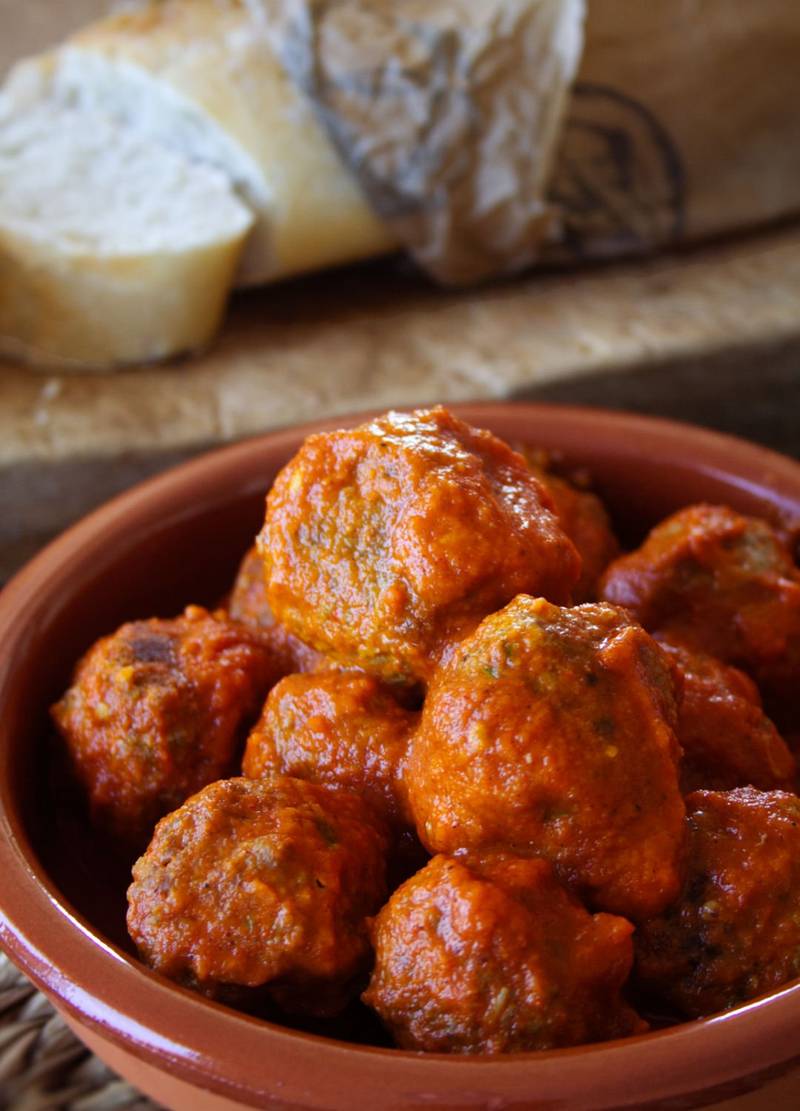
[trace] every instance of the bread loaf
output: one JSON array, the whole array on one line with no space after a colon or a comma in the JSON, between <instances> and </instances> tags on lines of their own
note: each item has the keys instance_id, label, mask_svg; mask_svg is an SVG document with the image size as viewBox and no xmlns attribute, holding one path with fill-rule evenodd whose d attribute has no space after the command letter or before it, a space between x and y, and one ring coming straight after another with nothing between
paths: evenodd
<instances>
[{"instance_id":1,"label":"bread loaf","mask_svg":"<svg viewBox=\"0 0 800 1111\"><path fill-rule=\"evenodd\" d=\"M20 353L31 362L111 369L116 365L157 359L203 346L215 331L229 287L262 283L392 251L399 238L375 213L337 152L311 101L284 70L264 25L252 13L265 11L257 0L146 0L95 23L49 54L22 62L12 71L1 98L0 149L13 152L19 131L30 132L30 164L43 167L39 185L7 157L0 182L0 353ZM560 48L552 0L532 37L542 39L541 54ZM544 137L533 126L528 162L543 158L539 142L550 152L555 140L550 122L559 112L544 112ZM510 187L503 167L492 183L492 208ZM564 75L574 68L580 43L576 30ZM548 82L548 95L560 106L564 93ZM53 177L44 171L49 147Z\"/></svg>"},{"instance_id":2,"label":"bread loaf","mask_svg":"<svg viewBox=\"0 0 800 1111\"><path fill-rule=\"evenodd\" d=\"M139 363L202 347L214 336L224 310L228 294L253 218L236 196L227 178L213 167L197 164L133 129L122 131L99 106L89 112L44 94L29 82L27 103L19 87L17 97L0 100L0 353L44 366L105 369L114 364Z\"/></svg>"},{"instance_id":3,"label":"bread loaf","mask_svg":"<svg viewBox=\"0 0 800 1111\"><path fill-rule=\"evenodd\" d=\"M232 285L258 283L392 249L392 239L366 204L306 102L282 70L244 5L236 0L167 0L152 2L99 21L54 52L21 62L12 72L0 98L0 354L46 367L98 369L152 361L204 347L216 332Z\"/></svg>"},{"instance_id":4,"label":"bread loaf","mask_svg":"<svg viewBox=\"0 0 800 1111\"><path fill-rule=\"evenodd\" d=\"M283 70L246 3L235 0L154 0L101 21L71 39L58 56L57 86L85 104L108 104L119 118L144 130L165 145L222 169L254 213L256 221L236 283L250 285L383 253L394 248L394 240L370 209L349 172L342 165L309 103Z\"/></svg>"}]
</instances>

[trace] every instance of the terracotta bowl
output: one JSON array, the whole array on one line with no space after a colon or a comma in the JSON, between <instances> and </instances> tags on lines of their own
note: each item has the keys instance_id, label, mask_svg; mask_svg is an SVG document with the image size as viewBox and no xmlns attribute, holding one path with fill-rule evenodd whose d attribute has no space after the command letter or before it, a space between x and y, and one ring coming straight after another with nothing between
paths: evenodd
<instances>
[{"instance_id":1,"label":"terracotta bowl","mask_svg":"<svg viewBox=\"0 0 800 1111\"><path fill-rule=\"evenodd\" d=\"M0 943L49 997L91 1049L166 1107L201 1109L259 1106L281 1109L403 1109L688 1107L751 1088L800 1059L800 983L726 1014L620 1042L562 1051L483 1059L452 1058L367 1047L281 1028L212 1004L145 971L125 946L118 903L126 885L103 856L103 845L55 821L47 747L47 708L66 686L73 663L95 638L133 617L176 613L188 602L214 603L231 581L237 563L261 521L264 492L307 432L351 422L337 420L273 434L209 455L138 487L100 509L47 548L0 594ZM570 463L589 466L625 537L632 539L671 510L699 499L718 501L777 520L800 519L800 465L751 445L687 426L603 411L520 405L456 406L462 417L506 437L561 451Z\"/></svg>"}]
</instances>

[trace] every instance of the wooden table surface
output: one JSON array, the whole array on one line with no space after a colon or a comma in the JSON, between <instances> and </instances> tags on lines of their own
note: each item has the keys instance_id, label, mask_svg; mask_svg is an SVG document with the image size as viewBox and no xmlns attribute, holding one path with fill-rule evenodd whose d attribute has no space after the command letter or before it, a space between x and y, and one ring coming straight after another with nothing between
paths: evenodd
<instances>
[{"instance_id":1,"label":"wooden table surface","mask_svg":"<svg viewBox=\"0 0 800 1111\"><path fill-rule=\"evenodd\" d=\"M794 454L800 453L800 228L791 226L662 257L562 273L537 273L467 292L441 292L398 264L384 261L238 296L219 342L206 354L182 364L134 369L110 376L33 374L18 367L0 365L0 578L8 575L45 541L93 507L142 478L201 451L283 425L368 408L404 407L425 402L497 398L559 401L624 408L672 416L737 433Z\"/></svg>"}]
</instances>

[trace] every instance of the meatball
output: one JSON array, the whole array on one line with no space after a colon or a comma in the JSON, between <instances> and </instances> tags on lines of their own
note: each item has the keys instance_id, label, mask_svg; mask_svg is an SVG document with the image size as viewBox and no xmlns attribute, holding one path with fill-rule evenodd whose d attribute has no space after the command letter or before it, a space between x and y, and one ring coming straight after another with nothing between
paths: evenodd
<instances>
[{"instance_id":1,"label":"meatball","mask_svg":"<svg viewBox=\"0 0 800 1111\"><path fill-rule=\"evenodd\" d=\"M490 433L471 428L441 408L410 413L391 413L358 428L312 436L278 477L268 498L266 520L258 542L266 566L269 600L276 617L296 636L346 666L357 666L391 683L427 681L448 644L468 633L486 616L524 590L566 602L580 571L580 557L558 524L549 495L529 470L523 458Z\"/></svg>"},{"instance_id":2,"label":"meatball","mask_svg":"<svg viewBox=\"0 0 800 1111\"><path fill-rule=\"evenodd\" d=\"M268 602L263 561L255 545L246 554L241 564L227 607L232 618L252 628L260 631L268 643L283 674L312 672L325 662L320 654L293 636L276 621Z\"/></svg>"},{"instance_id":3,"label":"meatball","mask_svg":"<svg viewBox=\"0 0 800 1111\"><path fill-rule=\"evenodd\" d=\"M655 527L638 550L612 563L601 584L601 594L606 600L629 608L645 626L743 669L755 679L764 693L770 717L780 712L796 718L798 704L797 676L800 672L800 574L781 538L766 522L741 515L726 507L698 505L682 510Z\"/></svg>"},{"instance_id":4,"label":"meatball","mask_svg":"<svg viewBox=\"0 0 800 1111\"><path fill-rule=\"evenodd\" d=\"M619 995L632 963L631 923L607 914L592 915L562 889L547 861L490 855L457 859L437 855L424 869L398 889L372 924L377 963L363 1000L377 1011L403 1049L464 1053L495 1053L545 1049L613 1038L643 1031L647 1027Z\"/></svg>"},{"instance_id":5,"label":"meatball","mask_svg":"<svg viewBox=\"0 0 800 1111\"><path fill-rule=\"evenodd\" d=\"M144 961L161 974L223 999L232 987L263 990L288 1011L324 1015L334 1013L347 1002L349 982L368 965L370 950L366 918L377 910L385 897L386 832L366 804L355 795L287 777L256 781L242 778L212 783L159 823L149 848L135 865L129 894L128 929Z\"/></svg>"},{"instance_id":6,"label":"meatball","mask_svg":"<svg viewBox=\"0 0 800 1111\"><path fill-rule=\"evenodd\" d=\"M525 454L532 472L546 488L552 499L555 511L564 532L574 544L582 560L581 574L573 589L572 595L575 602L591 601L597 597L598 583L603 572L619 553L619 545L612 529L609 516L601 500L593 493L548 470L541 457L529 450Z\"/></svg>"},{"instance_id":7,"label":"meatball","mask_svg":"<svg viewBox=\"0 0 800 1111\"><path fill-rule=\"evenodd\" d=\"M203 786L235 770L241 744L268 691L281 672L271 654L259 637L222 614L213 615L192 605L178 618L131 622L95 644L77 665L72 686L52 709L52 717L67 746L74 770L87 791L93 819L122 841L140 847L147 843L157 820Z\"/></svg>"},{"instance_id":8,"label":"meatball","mask_svg":"<svg viewBox=\"0 0 800 1111\"><path fill-rule=\"evenodd\" d=\"M259 722L247 742L243 771L250 778L282 774L354 790L370 801L393 824L409 824L407 801L400 774L410 735L418 716L403 709L374 677L359 673L333 671L315 675L293 675L282 680L271 692Z\"/></svg>"},{"instance_id":9,"label":"meatball","mask_svg":"<svg viewBox=\"0 0 800 1111\"><path fill-rule=\"evenodd\" d=\"M660 639L662 647L669 655L678 674L680 690L677 733L683 752L680 773L681 788L685 794L700 788L722 790L751 785L763 790L781 789L792 791L796 772L794 757L772 722L764 713L757 687L744 673L709 656Z\"/></svg>"},{"instance_id":10,"label":"meatball","mask_svg":"<svg viewBox=\"0 0 800 1111\"><path fill-rule=\"evenodd\" d=\"M679 748L674 732L676 711L669 665L657 644L621 609L598 603L563 609L540 599L520 596L502 611L486 619L458 648L431 685L407 761L406 784L420 837L430 851L448 853L500 848L519 854L538 854L552 861L561 879L597 908L638 920L659 912L679 894L684 837L684 808L678 785Z\"/></svg>"},{"instance_id":11,"label":"meatball","mask_svg":"<svg viewBox=\"0 0 800 1111\"><path fill-rule=\"evenodd\" d=\"M643 988L691 1018L728 1009L777 987L800 973L800 799L787 793L743 788L728 792L698 791L687 798L690 849L688 878L682 898L664 914L641 927L636 936L636 977Z\"/></svg>"}]
</instances>

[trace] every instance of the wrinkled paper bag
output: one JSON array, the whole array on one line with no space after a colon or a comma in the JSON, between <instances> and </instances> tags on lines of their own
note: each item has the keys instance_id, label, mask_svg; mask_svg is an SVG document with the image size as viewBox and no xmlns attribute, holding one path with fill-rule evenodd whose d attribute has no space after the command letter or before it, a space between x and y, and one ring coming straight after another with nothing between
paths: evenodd
<instances>
[{"instance_id":1,"label":"wrinkled paper bag","mask_svg":"<svg viewBox=\"0 0 800 1111\"><path fill-rule=\"evenodd\" d=\"M458 284L526 267L537 257L554 262L639 253L784 218L800 212L800 5L793 0L763 0L747 5L721 0L590 0L580 67L566 106L561 99L580 55L584 4L569 0L250 0L289 74L306 91L343 158L372 205L418 262L439 281Z\"/></svg>"}]
</instances>

